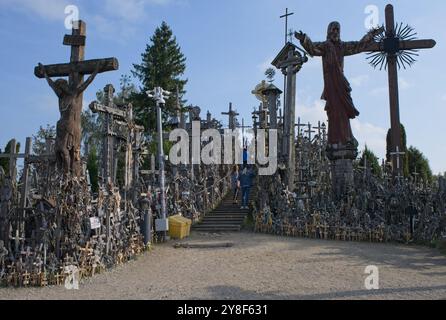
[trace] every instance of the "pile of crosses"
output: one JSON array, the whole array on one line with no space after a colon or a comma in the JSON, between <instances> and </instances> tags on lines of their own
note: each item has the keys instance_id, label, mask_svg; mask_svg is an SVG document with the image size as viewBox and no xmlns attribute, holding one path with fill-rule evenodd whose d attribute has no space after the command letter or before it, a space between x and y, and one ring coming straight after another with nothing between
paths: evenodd
<instances>
[{"instance_id":1,"label":"pile of crosses","mask_svg":"<svg viewBox=\"0 0 446 320\"><path fill-rule=\"evenodd\" d=\"M258 198L253 205L256 232L269 233L280 235L330 240L384 242L388 241L426 243L443 239L446 235L446 180L441 178L431 184L418 178L418 174L414 173L411 178L393 177L390 167L383 164L381 176L374 175L367 163L355 162L354 184L345 195L339 198L334 195L330 172L330 163L325 155L326 139L325 126L300 125L300 120L296 144L296 188L291 192L285 182L281 170L274 176L259 177L257 186Z\"/></svg>"},{"instance_id":2,"label":"pile of crosses","mask_svg":"<svg viewBox=\"0 0 446 320\"><path fill-rule=\"evenodd\" d=\"M104 90L104 98L102 102L93 101L89 108L101 117L102 129L102 147L100 151L99 180L99 193L93 194L85 159L80 158L82 95L98 74L119 69L117 58L85 60L86 24L79 20L72 34L64 37L63 44L71 47L71 58L69 63L45 66L40 63L35 69L35 76L46 80L59 99L59 109L61 117L58 123L56 140L47 139L44 149L32 154L32 138L27 139L24 154L17 154L15 140L11 145L11 154L0 155L9 159L8 173L0 169L0 286L43 286L63 283L76 273L78 278L91 276L115 265L121 264L139 255L159 240L153 222L162 216L160 172L156 170L154 157L148 154L146 141L150 139L133 117L133 108L131 104L117 104L112 84L107 85ZM165 171L168 216L180 213L196 222L205 213L217 206L229 188L229 168L222 166L187 165L175 166L168 164ZM192 137L192 121L200 121L203 128L221 129L221 124L208 113L206 120L201 120L199 107L189 108L190 123L186 125L185 114L178 105L177 121L171 121L170 126L186 129ZM118 184L118 159L123 159L124 183ZM17 174L17 159L23 159L23 170ZM152 158L150 170L143 170L143 163ZM55 76L69 79L53 80Z\"/></svg>"},{"instance_id":3,"label":"pile of crosses","mask_svg":"<svg viewBox=\"0 0 446 320\"><path fill-rule=\"evenodd\" d=\"M205 165L201 162L193 165L190 158L188 164L173 165L170 161L166 161L165 177L166 181L167 209L170 214L179 214L193 221L193 223L200 221L203 216L214 209L221 201L230 189L230 166L213 164ZM188 132L189 140L192 141L192 122L199 121L203 130L210 129L216 129L223 135L224 131L220 122L213 118L208 111L206 120L202 120L200 116L201 110L199 107L188 107L185 112L178 110L178 115L169 121L170 129L182 129ZM141 170L140 185L143 185L142 190L149 196L151 204L151 210L157 218L161 216L159 177L155 155L147 155L150 159L150 170ZM169 134L165 133L165 140L169 140ZM207 142L201 142L201 149L205 146ZM186 124L186 115L189 121Z\"/></svg>"}]
</instances>

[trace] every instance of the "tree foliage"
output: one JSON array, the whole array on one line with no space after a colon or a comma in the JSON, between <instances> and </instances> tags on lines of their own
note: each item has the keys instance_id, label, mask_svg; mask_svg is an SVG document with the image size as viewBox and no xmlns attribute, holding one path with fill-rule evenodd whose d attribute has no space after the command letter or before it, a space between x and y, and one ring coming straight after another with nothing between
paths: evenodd
<instances>
[{"instance_id":1,"label":"tree foliage","mask_svg":"<svg viewBox=\"0 0 446 320\"><path fill-rule=\"evenodd\" d=\"M9 168L9 159L5 158L0 158L0 165L3 169L6 175L7 174L8 176ZM5 154L10 154L11 152L12 144L12 140L10 140L5 147L4 155ZM20 144L18 141L16 144L16 153L19 153L20 151Z\"/></svg>"},{"instance_id":2,"label":"tree foliage","mask_svg":"<svg viewBox=\"0 0 446 320\"><path fill-rule=\"evenodd\" d=\"M146 92L156 87L161 87L165 90L172 92L171 96L166 102L165 112L164 117L166 118L175 114L177 105L177 98L181 101L185 93L184 87L188 81L180 78L185 74L186 66L186 59L171 29L165 21L155 31L148 44L145 51L142 55L142 60L140 64L134 64L133 76L137 78L141 83L140 92L133 92L130 97L130 100L133 104L136 118L140 124L144 125L147 131L156 131L156 105L154 101L147 96ZM178 88L179 97L175 96Z\"/></svg>"},{"instance_id":3,"label":"tree foliage","mask_svg":"<svg viewBox=\"0 0 446 320\"><path fill-rule=\"evenodd\" d=\"M379 162L379 158L375 155L375 153L366 146L359 161L360 165L364 166L365 163L367 163L367 167L372 169L371 170L372 174L376 175L377 176L381 176L382 174L382 170L381 166Z\"/></svg>"},{"instance_id":4,"label":"tree foliage","mask_svg":"<svg viewBox=\"0 0 446 320\"><path fill-rule=\"evenodd\" d=\"M418 178L420 178L426 181L432 182L433 176L428 159L424 155L421 151L416 148L411 146L408 151L408 168L410 175L414 176L415 172L419 174Z\"/></svg>"}]
</instances>

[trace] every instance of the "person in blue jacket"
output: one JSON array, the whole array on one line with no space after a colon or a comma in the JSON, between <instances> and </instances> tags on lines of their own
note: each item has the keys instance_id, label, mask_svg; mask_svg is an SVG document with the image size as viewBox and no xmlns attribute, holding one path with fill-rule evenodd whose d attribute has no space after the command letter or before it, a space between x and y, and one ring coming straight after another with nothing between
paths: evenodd
<instances>
[{"instance_id":1,"label":"person in blue jacket","mask_svg":"<svg viewBox=\"0 0 446 320\"><path fill-rule=\"evenodd\" d=\"M242 205L241 209L244 210L244 209L248 209L248 205L250 190L253 184L253 179L255 176L255 174L253 170L247 166L244 166L244 168L241 173L239 178L240 184L242 191Z\"/></svg>"}]
</instances>

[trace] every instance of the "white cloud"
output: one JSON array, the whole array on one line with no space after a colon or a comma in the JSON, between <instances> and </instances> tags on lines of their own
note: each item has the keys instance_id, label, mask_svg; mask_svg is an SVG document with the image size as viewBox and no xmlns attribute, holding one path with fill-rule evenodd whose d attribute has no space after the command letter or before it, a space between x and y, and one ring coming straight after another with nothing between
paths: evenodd
<instances>
[{"instance_id":1,"label":"white cloud","mask_svg":"<svg viewBox=\"0 0 446 320\"><path fill-rule=\"evenodd\" d=\"M414 84L410 82L403 77L399 77L399 89L400 91L407 90L413 87L415 85ZM383 86L371 90L370 93L371 95L376 96L388 95L389 90L388 86ZM351 81L352 83L354 82L352 81Z\"/></svg>"},{"instance_id":2,"label":"white cloud","mask_svg":"<svg viewBox=\"0 0 446 320\"><path fill-rule=\"evenodd\" d=\"M354 77L350 79L350 82L353 86L360 87L369 80L369 76L367 75L360 75L355 77Z\"/></svg>"},{"instance_id":3,"label":"white cloud","mask_svg":"<svg viewBox=\"0 0 446 320\"><path fill-rule=\"evenodd\" d=\"M386 150L386 140L387 130L369 123L362 123L359 119L355 119L351 121L353 133L355 137L358 141L360 145L360 150L364 149L365 145L371 150L380 158L385 158Z\"/></svg>"},{"instance_id":4,"label":"white cloud","mask_svg":"<svg viewBox=\"0 0 446 320\"><path fill-rule=\"evenodd\" d=\"M403 77L399 77L399 88L402 90L406 90L411 88L412 86L413 88L413 84L408 81L404 78Z\"/></svg>"},{"instance_id":5,"label":"white cloud","mask_svg":"<svg viewBox=\"0 0 446 320\"><path fill-rule=\"evenodd\" d=\"M388 88L386 87L380 87L370 90L370 94L374 96L380 96L387 95L388 93Z\"/></svg>"},{"instance_id":6,"label":"white cloud","mask_svg":"<svg viewBox=\"0 0 446 320\"><path fill-rule=\"evenodd\" d=\"M274 57L268 57L266 60L261 63L257 65L257 69L261 72L264 73L267 69L272 67L274 68L271 64L271 63L274 59Z\"/></svg>"},{"instance_id":7,"label":"white cloud","mask_svg":"<svg viewBox=\"0 0 446 320\"><path fill-rule=\"evenodd\" d=\"M359 118L351 121L352 130L355 137L358 141L360 145L360 150L364 149L365 145L367 145L369 149L375 152L379 158L385 158L386 148L386 138L387 130L378 126L365 122L361 122ZM302 123L310 123L316 127L319 121L323 122L327 124L327 116L325 110L325 101L321 100L316 100L310 105L297 104L296 113L296 123L299 116Z\"/></svg>"},{"instance_id":8,"label":"white cloud","mask_svg":"<svg viewBox=\"0 0 446 320\"><path fill-rule=\"evenodd\" d=\"M446 101L446 94L442 96L441 99L442 101Z\"/></svg>"},{"instance_id":9,"label":"white cloud","mask_svg":"<svg viewBox=\"0 0 446 320\"><path fill-rule=\"evenodd\" d=\"M105 9L106 13L112 16L118 17L126 21L133 22L140 21L147 17L147 7L151 5L166 5L170 4L174 2L174 0L124 0L126 1L118 0L106 0L105 5Z\"/></svg>"},{"instance_id":10,"label":"white cloud","mask_svg":"<svg viewBox=\"0 0 446 320\"><path fill-rule=\"evenodd\" d=\"M63 21L66 16L64 11L66 6L70 4L65 0L0 0L0 7L10 9L32 15L36 15L46 20L55 21L59 20Z\"/></svg>"}]
</instances>

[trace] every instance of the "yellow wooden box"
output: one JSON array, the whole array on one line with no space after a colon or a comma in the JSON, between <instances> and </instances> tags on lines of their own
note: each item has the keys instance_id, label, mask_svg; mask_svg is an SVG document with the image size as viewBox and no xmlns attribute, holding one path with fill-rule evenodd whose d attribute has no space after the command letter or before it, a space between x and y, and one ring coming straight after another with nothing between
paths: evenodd
<instances>
[{"instance_id":1,"label":"yellow wooden box","mask_svg":"<svg viewBox=\"0 0 446 320\"><path fill-rule=\"evenodd\" d=\"M181 239L179 240L186 238L188 234L188 226L185 222L178 219L178 216L171 216L173 217L169 217L169 236L174 239Z\"/></svg>"},{"instance_id":2,"label":"yellow wooden box","mask_svg":"<svg viewBox=\"0 0 446 320\"><path fill-rule=\"evenodd\" d=\"M177 216L174 216L176 220L180 221L184 223L186 223L187 227L187 232L186 230L187 236L190 236L191 228L192 224L192 220L186 218L180 215L175 215Z\"/></svg>"}]
</instances>

